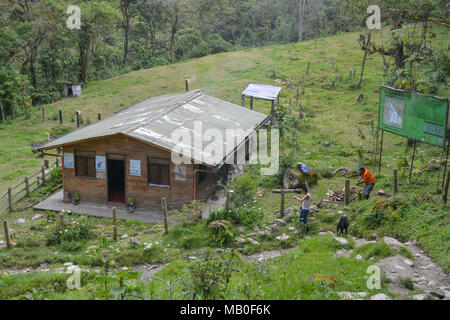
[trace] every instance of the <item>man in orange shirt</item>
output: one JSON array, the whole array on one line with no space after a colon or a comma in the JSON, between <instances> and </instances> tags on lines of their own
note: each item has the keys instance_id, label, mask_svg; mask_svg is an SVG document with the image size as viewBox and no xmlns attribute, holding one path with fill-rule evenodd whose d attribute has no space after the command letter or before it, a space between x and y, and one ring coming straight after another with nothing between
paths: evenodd
<instances>
[{"instance_id":1,"label":"man in orange shirt","mask_svg":"<svg viewBox=\"0 0 450 320\"><path fill-rule=\"evenodd\" d=\"M374 187L375 183L375 179L373 175L365 168L361 166L358 170L358 172L361 177L358 181L357 185L361 185L359 184L364 183L366 184L364 191L364 196L366 200L369 199L371 193Z\"/></svg>"}]
</instances>

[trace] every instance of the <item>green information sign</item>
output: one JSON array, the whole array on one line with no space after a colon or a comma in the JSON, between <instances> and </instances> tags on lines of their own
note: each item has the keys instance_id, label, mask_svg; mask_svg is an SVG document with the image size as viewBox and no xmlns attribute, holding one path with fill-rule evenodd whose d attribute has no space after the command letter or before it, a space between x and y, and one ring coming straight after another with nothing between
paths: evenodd
<instances>
[{"instance_id":1,"label":"green information sign","mask_svg":"<svg viewBox=\"0 0 450 320\"><path fill-rule=\"evenodd\" d=\"M379 128L392 133L412 139L441 147L445 147L445 141L447 129L449 108L447 99L400 90L381 85L380 94Z\"/></svg>"}]
</instances>

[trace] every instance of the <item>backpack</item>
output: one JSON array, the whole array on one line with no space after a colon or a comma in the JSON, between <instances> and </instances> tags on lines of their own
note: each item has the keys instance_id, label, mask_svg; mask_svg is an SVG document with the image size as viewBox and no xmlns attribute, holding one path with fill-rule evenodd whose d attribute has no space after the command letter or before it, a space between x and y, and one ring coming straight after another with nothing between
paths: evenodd
<instances>
[{"instance_id":1,"label":"backpack","mask_svg":"<svg viewBox=\"0 0 450 320\"><path fill-rule=\"evenodd\" d=\"M308 166L300 162L298 163L298 167L300 167L300 170L303 172L301 173L308 174L309 174L309 170Z\"/></svg>"}]
</instances>

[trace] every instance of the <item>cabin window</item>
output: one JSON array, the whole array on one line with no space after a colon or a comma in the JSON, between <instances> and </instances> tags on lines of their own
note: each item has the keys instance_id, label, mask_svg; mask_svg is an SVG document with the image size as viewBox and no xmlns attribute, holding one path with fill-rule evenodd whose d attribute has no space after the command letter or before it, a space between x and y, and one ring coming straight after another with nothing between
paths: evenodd
<instances>
[{"instance_id":1,"label":"cabin window","mask_svg":"<svg viewBox=\"0 0 450 320\"><path fill-rule=\"evenodd\" d=\"M148 181L149 185L170 186L170 160L166 159L156 158L148 158Z\"/></svg>"},{"instance_id":2,"label":"cabin window","mask_svg":"<svg viewBox=\"0 0 450 320\"><path fill-rule=\"evenodd\" d=\"M75 172L76 176L81 177L96 177L95 159L96 155L95 152L77 151L75 151Z\"/></svg>"}]
</instances>

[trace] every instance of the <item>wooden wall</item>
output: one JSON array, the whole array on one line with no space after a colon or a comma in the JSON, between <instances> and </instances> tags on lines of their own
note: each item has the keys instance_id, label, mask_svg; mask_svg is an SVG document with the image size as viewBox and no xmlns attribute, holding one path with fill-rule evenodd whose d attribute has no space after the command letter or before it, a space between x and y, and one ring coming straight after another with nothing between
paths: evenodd
<instances>
[{"instance_id":1,"label":"wooden wall","mask_svg":"<svg viewBox=\"0 0 450 320\"><path fill-rule=\"evenodd\" d=\"M125 157L125 198L134 197L136 202L137 209L161 210L161 198L166 197L170 208L178 207L185 203L190 203L193 199L193 173L194 165L186 165L186 181L177 181L174 172L174 165L171 161L170 172L170 188L161 187L148 185L147 162L147 157L153 157L171 159L171 153L165 150L150 145L124 135L120 134L97 139L95 139L64 147L63 149L65 153L72 153L76 150L85 151L95 151L97 156L107 156L108 154L121 155ZM76 192L80 194L81 202L106 204L108 201L108 183L106 174L97 174L97 178L75 177L75 169L64 168L64 191L72 196ZM213 193L217 178L216 175L207 174L207 178L197 187L197 199L204 201ZM139 177L130 175L129 168L131 159L141 161L141 176Z\"/></svg>"}]
</instances>

